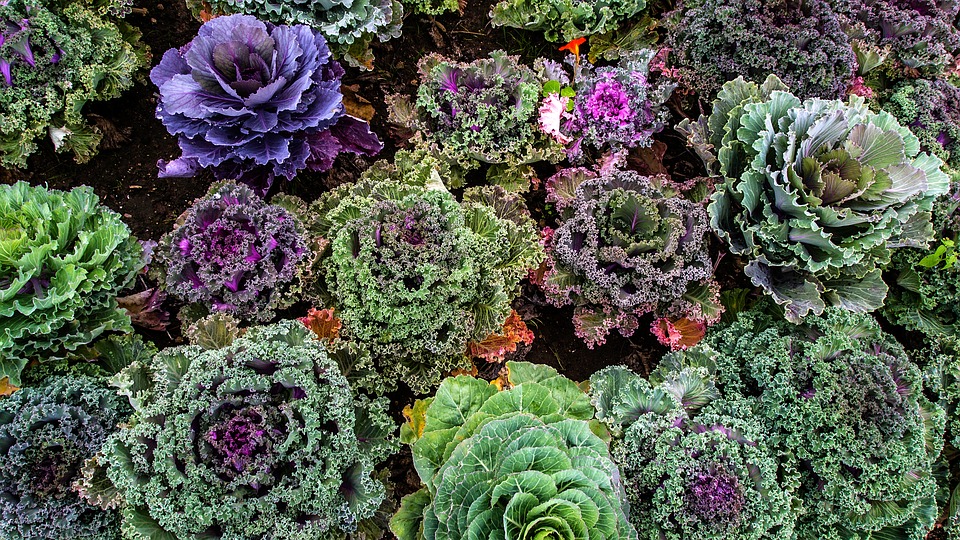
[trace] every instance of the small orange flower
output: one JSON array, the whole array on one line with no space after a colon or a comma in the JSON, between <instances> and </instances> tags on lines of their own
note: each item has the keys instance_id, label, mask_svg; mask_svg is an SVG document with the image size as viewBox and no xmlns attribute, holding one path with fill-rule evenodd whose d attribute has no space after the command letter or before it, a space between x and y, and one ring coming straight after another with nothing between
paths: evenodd
<instances>
[{"instance_id":1,"label":"small orange flower","mask_svg":"<svg viewBox=\"0 0 960 540\"><path fill-rule=\"evenodd\" d=\"M569 51L573 53L579 59L579 50L580 46L586 42L586 37L581 37L570 41L565 45L559 48L560 51Z\"/></svg>"}]
</instances>

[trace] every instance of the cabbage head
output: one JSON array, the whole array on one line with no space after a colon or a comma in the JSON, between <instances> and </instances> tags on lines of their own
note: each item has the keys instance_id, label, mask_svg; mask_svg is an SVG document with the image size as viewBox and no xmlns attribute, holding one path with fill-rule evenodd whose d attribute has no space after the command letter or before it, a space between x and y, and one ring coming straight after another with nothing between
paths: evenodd
<instances>
[{"instance_id":1,"label":"cabbage head","mask_svg":"<svg viewBox=\"0 0 960 540\"><path fill-rule=\"evenodd\" d=\"M141 246L117 213L99 204L99 199L88 186L66 192L31 186L24 182L0 187L0 378L8 377L10 383L19 386L21 372L30 360L46 361L65 358L79 347L90 343L107 331L132 331L129 316L117 307L117 294L130 284L144 265Z\"/></svg>"},{"instance_id":2,"label":"cabbage head","mask_svg":"<svg viewBox=\"0 0 960 540\"><path fill-rule=\"evenodd\" d=\"M103 451L107 475L126 501L122 528L130 539L315 540L343 539L365 525L364 521L375 516L385 497L385 488L373 470L394 449L391 434L395 426L386 413L386 400L355 397L334 358L308 328L298 321L283 321L275 325L255 327L222 348L205 349L197 344L166 349L147 362L134 362L112 380L137 408L129 426L108 440Z\"/></svg>"},{"instance_id":3,"label":"cabbage head","mask_svg":"<svg viewBox=\"0 0 960 540\"><path fill-rule=\"evenodd\" d=\"M401 437L412 444L414 464L425 487L403 499L400 510L391 522L391 528L400 540L443 540L486 539L511 540L569 538L585 539L637 539L636 533L628 523L618 469L611 460L606 443L594 433L604 431L594 422L591 402L577 385L546 366L510 362L505 388L466 375L445 380L433 398L419 401L405 413L410 421L402 428Z\"/></svg>"},{"instance_id":4,"label":"cabbage head","mask_svg":"<svg viewBox=\"0 0 960 540\"><path fill-rule=\"evenodd\" d=\"M739 79L724 84L707 123L709 142L717 153L723 179L708 208L714 230L729 243L731 251L748 259L745 271L752 281L785 308L788 320L797 321L809 313L820 314L828 304L866 313L882 306L888 289L881 279L881 268L890 261L890 248L923 245L932 236L931 211L934 198L948 190L948 177L940 170L942 160L921 151L918 139L889 112L872 113L862 97L853 95L848 101L813 99L800 101L773 75L761 86Z\"/></svg>"}]
</instances>

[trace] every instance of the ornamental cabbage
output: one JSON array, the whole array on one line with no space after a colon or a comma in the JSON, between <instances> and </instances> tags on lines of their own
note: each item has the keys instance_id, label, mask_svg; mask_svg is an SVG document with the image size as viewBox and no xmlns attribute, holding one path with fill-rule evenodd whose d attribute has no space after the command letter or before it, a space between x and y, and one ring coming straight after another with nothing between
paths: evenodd
<instances>
[{"instance_id":1,"label":"ornamental cabbage","mask_svg":"<svg viewBox=\"0 0 960 540\"><path fill-rule=\"evenodd\" d=\"M881 268L890 261L890 248L923 244L931 237L930 212L935 197L946 192L949 183L939 158L920 152L918 139L887 112L872 113L860 96L851 96L848 102L813 99L801 102L773 75L760 87L741 78L723 85L708 121L709 141L718 155L723 183L719 185L708 208L713 229L729 244L732 252L748 259L745 273L785 308L787 318L796 322L809 313L820 314L828 304L856 311L872 311L882 305L888 289L881 279Z\"/></svg>"},{"instance_id":2,"label":"ornamental cabbage","mask_svg":"<svg viewBox=\"0 0 960 540\"><path fill-rule=\"evenodd\" d=\"M603 343L607 334L616 328L623 336L631 336L638 326L638 317L653 312L659 317L685 318L711 324L719 319L718 286L712 278L713 266L707 249L708 219L703 206L685 199L665 180L659 177L646 177L632 171L612 171L600 176L584 169L567 169L547 181L548 201L555 203L563 216L559 229L547 232L547 268L541 283L549 301L558 306L574 304L574 331L591 347Z\"/></svg>"},{"instance_id":3,"label":"ornamental cabbage","mask_svg":"<svg viewBox=\"0 0 960 540\"><path fill-rule=\"evenodd\" d=\"M335 307L343 325L341 334L370 348L379 375L363 384L379 394L402 380L418 394L433 388L452 370L472 367L466 354L468 345L501 330L511 311L511 302L519 293L519 281L543 260L543 252L522 198L497 186L467 190L461 203L442 186L435 170L431 185L423 185L419 170L401 152L395 165L376 164L358 184L343 186L326 194L305 213L309 233L329 244L314 270L315 281L309 292L318 304Z\"/></svg>"},{"instance_id":4,"label":"ornamental cabbage","mask_svg":"<svg viewBox=\"0 0 960 540\"><path fill-rule=\"evenodd\" d=\"M293 304L290 290L298 276L300 263L309 259L310 254L302 226L292 214L279 206L268 204L246 187L230 183L213 186L205 197L197 200L180 218L174 231L165 235L156 251L156 262L163 276L161 280L168 292L187 302L199 303L215 312L225 312L246 320L265 321L273 318L276 309Z\"/></svg>"},{"instance_id":5,"label":"ornamental cabbage","mask_svg":"<svg viewBox=\"0 0 960 540\"><path fill-rule=\"evenodd\" d=\"M572 161L582 161L585 147L601 150L610 149L615 152L636 147L650 147L653 143L652 136L663 129L670 115L664 105L677 84L667 80L651 81L650 63L655 55L654 51L644 49L623 56L616 67L595 67L588 63L579 65L574 83L575 94L572 111L567 111L568 98L553 92L546 97L540 111L541 128L543 129L545 120L558 126L553 130L544 129L560 142L568 145L567 154Z\"/></svg>"},{"instance_id":6,"label":"ornamental cabbage","mask_svg":"<svg viewBox=\"0 0 960 540\"><path fill-rule=\"evenodd\" d=\"M415 103L411 104L405 98L393 97L391 105L391 121L418 131L423 143L456 169L459 178L443 179L451 187L461 187L463 174L485 163L492 165L486 173L489 181L524 191L537 176L530 164L541 160L557 161L561 158L560 147L537 130L538 103L543 82L532 69L518 62L518 58L501 51L493 51L488 58L479 59L469 63L455 62L436 54L427 55L419 62L420 84Z\"/></svg>"},{"instance_id":7,"label":"ornamental cabbage","mask_svg":"<svg viewBox=\"0 0 960 540\"><path fill-rule=\"evenodd\" d=\"M19 387L21 371L30 360L47 361L63 358L105 333L114 330L131 332L130 319L117 305L117 294L131 283L144 265L142 248L118 214L103 206L91 188L82 187L66 192L31 186L24 182L0 187L0 379L7 377L11 383Z\"/></svg>"},{"instance_id":8,"label":"ornamental cabbage","mask_svg":"<svg viewBox=\"0 0 960 540\"><path fill-rule=\"evenodd\" d=\"M123 529L127 538L146 539L204 538L217 539L344 539L377 511L385 497L383 484L373 475L374 467L394 450L390 435L395 426L386 414L387 401L354 397L347 381L321 343L299 321L283 321L275 325L252 328L223 349L204 349L195 345L170 348L155 356L150 364L134 363L113 379L138 408L128 427L107 441L103 454L107 475L128 503L123 512Z\"/></svg>"},{"instance_id":9,"label":"ornamental cabbage","mask_svg":"<svg viewBox=\"0 0 960 540\"><path fill-rule=\"evenodd\" d=\"M290 180L304 167L314 171L328 170L340 151L374 155L383 147L366 122L345 114L340 85L343 70L333 58L322 34L303 25L276 26L242 14L216 18L204 24L195 39L180 49L169 49L151 73L151 79L161 92L156 114L170 133L177 136L183 155L174 162L159 162L161 176L193 176L200 167L211 168L218 179L235 179L254 186L265 193L278 175Z\"/></svg>"},{"instance_id":10,"label":"ornamental cabbage","mask_svg":"<svg viewBox=\"0 0 960 540\"><path fill-rule=\"evenodd\" d=\"M335 54L353 66L372 69L374 59L370 46L374 40L384 42L400 36L403 13L403 5L397 0L280 0L274 3L263 0L186 0L187 6L200 18L215 16L237 14L251 15L263 21L288 25L303 24L320 31Z\"/></svg>"},{"instance_id":11,"label":"ornamental cabbage","mask_svg":"<svg viewBox=\"0 0 960 540\"><path fill-rule=\"evenodd\" d=\"M923 75L933 77L939 76L954 60L954 54L960 47L960 29L954 24L960 12L960 4L952 0L831 0L831 4L840 17L845 30L850 37L870 46L876 51L881 51L899 65L891 66L912 76Z\"/></svg>"},{"instance_id":12,"label":"ornamental cabbage","mask_svg":"<svg viewBox=\"0 0 960 540\"><path fill-rule=\"evenodd\" d=\"M636 533L628 523L619 472L610 458L606 443L594 433L603 431L595 422L589 400L577 385L551 368L532 364L507 362L508 373L505 390L483 380L463 375L443 381L435 397L420 401L404 412L410 422L403 426L401 435L412 447L414 465L425 487L405 497L390 526L400 540L527 539L577 538L587 540L637 539Z\"/></svg>"},{"instance_id":13,"label":"ornamental cabbage","mask_svg":"<svg viewBox=\"0 0 960 540\"><path fill-rule=\"evenodd\" d=\"M724 83L738 76L759 80L773 74L784 80L801 98L816 97L831 99L843 97L854 74L856 56L835 12L831 9L830 0L686 0L677 11L665 17L667 33L665 46L671 49L677 65L679 78L688 88L706 98L714 95Z\"/></svg>"},{"instance_id":14,"label":"ornamental cabbage","mask_svg":"<svg viewBox=\"0 0 960 540\"><path fill-rule=\"evenodd\" d=\"M944 410L924 398L920 371L903 350L869 315L831 307L821 316L808 316L800 326L763 312L771 303L763 302L753 309L739 314L735 322L704 340L716 353L716 377L723 396L750 400L781 455L796 458L801 481L797 494L803 502L804 511L797 523L797 537L802 540L887 538L922 539L933 526L937 515L936 486L933 467L943 445Z\"/></svg>"},{"instance_id":15,"label":"ornamental cabbage","mask_svg":"<svg viewBox=\"0 0 960 540\"><path fill-rule=\"evenodd\" d=\"M719 401L708 369L687 367L654 374L650 382L622 367L616 366L599 371L590 378L590 398L598 410L597 415L614 430L612 452L614 460L620 467L634 525L641 539L659 540L710 539L751 540L791 538L797 515L791 490L795 473L781 463L768 443L769 435L758 421L747 403ZM661 367L685 363L672 353L662 360Z\"/></svg>"},{"instance_id":16,"label":"ornamental cabbage","mask_svg":"<svg viewBox=\"0 0 960 540\"><path fill-rule=\"evenodd\" d=\"M96 152L103 134L90 124L81 112L87 102L113 99L132 86L135 72L149 64L149 50L140 40L140 32L124 21L132 3L126 0L9 0L0 4L0 161L6 166L26 167L27 157L37 150L37 139L48 136L57 152L72 151L77 162L88 161Z\"/></svg>"},{"instance_id":17,"label":"ornamental cabbage","mask_svg":"<svg viewBox=\"0 0 960 540\"><path fill-rule=\"evenodd\" d=\"M646 0L502 0L491 9L490 15L493 26L505 26L527 30L544 32L546 39L552 42L562 42L596 34L602 34L615 30L622 24L642 11L647 5Z\"/></svg>"},{"instance_id":18,"label":"ornamental cabbage","mask_svg":"<svg viewBox=\"0 0 960 540\"><path fill-rule=\"evenodd\" d=\"M28 540L46 538L97 540L116 540L120 539L119 514L115 508L100 508L81 497L82 471L86 462L95 456L107 439L129 415L131 410L126 402L94 378L68 375L49 379L40 386L21 389L0 402L0 513L4 538Z\"/></svg>"}]
</instances>

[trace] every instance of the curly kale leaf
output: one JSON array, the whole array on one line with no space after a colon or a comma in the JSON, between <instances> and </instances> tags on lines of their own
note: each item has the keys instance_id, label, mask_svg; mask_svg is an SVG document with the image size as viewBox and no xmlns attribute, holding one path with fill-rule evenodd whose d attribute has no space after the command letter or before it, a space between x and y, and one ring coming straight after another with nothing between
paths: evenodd
<instances>
[{"instance_id":1,"label":"curly kale leaf","mask_svg":"<svg viewBox=\"0 0 960 540\"><path fill-rule=\"evenodd\" d=\"M576 308L574 321L577 334L591 346L603 342L607 333L617 328L625 337L631 335L638 325L637 318L646 313L655 313L659 316L683 317L707 323L716 322L721 311L715 297L717 286L712 278L713 268L707 249L708 219L703 206L684 199L656 178L648 178L631 171L613 171L599 177L583 169L567 169L547 181L548 198L563 212L561 224L547 242L548 264L542 287L555 305L573 304Z\"/></svg>"},{"instance_id":2,"label":"curly kale leaf","mask_svg":"<svg viewBox=\"0 0 960 540\"><path fill-rule=\"evenodd\" d=\"M942 160L920 151L918 139L887 112L872 113L860 96L851 96L848 102L811 99L802 102L771 75L761 88L740 78L724 85L708 120L710 143L717 151L723 180L708 207L713 229L728 243L732 252L749 258L745 273L786 309L786 317L796 322L809 313L820 314L828 304L856 311L871 311L882 306L887 290L879 270L890 261L890 248L923 245L933 235L930 222L933 199L947 191L948 177L940 170Z\"/></svg>"},{"instance_id":3,"label":"curly kale leaf","mask_svg":"<svg viewBox=\"0 0 960 540\"><path fill-rule=\"evenodd\" d=\"M84 187L65 192L30 186L24 182L0 187L0 378L8 377L11 383L20 386L20 373L30 360L48 361L65 358L73 351L112 330L132 331L129 318L117 305L117 294L130 284L143 266L142 248L118 214L101 205L92 189Z\"/></svg>"},{"instance_id":4,"label":"curly kale leaf","mask_svg":"<svg viewBox=\"0 0 960 540\"><path fill-rule=\"evenodd\" d=\"M488 382L464 375L444 380L434 397L417 404L405 429L411 436L415 468L426 487L404 498L399 512L391 522L391 530L402 540L458 540L466 538L531 538L636 539L636 533L627 521L619 472L610 458L606 443L594 433L590 420L594 414L588 399L576 384L547 367L524 363L508 363L507 389L501 390Z\"/></svg>"},{"instance_id":5,"label":"curly kale leaf","mask_svg":"<svg viewBox=\"0 0 960 540\"><path fill-rule=\"evenodd\" d=\"M43 538L73 538L87 540L120 540L119 513L114 509L101 509L81 497L82 471L86 461L94 457L108 438L130 414L131 409L125 401L93 378L69 375L48 379L43 385L21 389L0 403L0 507L4 538L28 540Z\"/></svg>"},{"instance_id":6,"label":"curly kale leaf","mask_svg":"<svg viewBox=\"0 0 960 540\"><path fill-rule=\"evenodd\" d=\"M411 104L400 98L391 104L393 118L418 131L424 146L455 168L459 178L443 178L451 188L462 185L462 175L484 163L492 165L487 174L489 181L518 190L525 190L536 176L529 164L542 160L557 161L562 157L561 147L539 132L537 125L538 104L543 82L531 68L519 63L518 58L496 50L490 56L467 63L453 61L436 54L426 56L419 62L420 82L415 102Z\"/></svg>"},{"instance_id":7,"label":"curly kale leaf","mask_svg":"<svg viewBox=\"0 0 960 540\"><path fill-rule=\"evenodd\" d=\"M649 382L623 367L606 368L590 377L590 395L601 419L613 428L612 454L621 471L633 522L643 540L679 540L688 538L773 540L792 536L797 515L793 491L796 481L790 462L780 463L773 447L767 444L769 435L747 402L717 401L718 395L712 381L712 359L699 365L685 354L673 353L665 358Z\"/></svg>"},{"instance_id":8,"label":"curly kale leaf","mask_svg":"<svg viewBox=\"0 0 960 540\"><path fill-rule=\"evenodd\" d=\"M928 80L922 78L900 82L881 103L882 108L895 116L901 124L909 127L918 138L922 149L940 158L954 169L960 167L960 89L944 79Z\"/></svg>"},{"instance_id":9,"label":"curly kale leaf","mask_svg":"<svg viewBox=\"0 0 960 540\"><path fill-rule=\"evenodd\" d=\"M346 379L318 340L299 321L284 321L275 325L253 328L224 348L206 350L194 345L168 349L155 356L150 364L134 363L114 379L139 407L128 428L109 439L104 450L108 477L126 499L123 528L128 538L207 538L318 539L344 538L374 516L385 496L383 484L374 476L374 467L393 451L393 423L386 414L387 401L354 397Z\"/></svg>"},{"instance_id":10,"label":"curly kale leaf","mask_svg":"<svg viewBox=\"0 0 960 540\"><path fill-rule=\"evenodd\" d=\"M397 0L337 0L333 1L319 0L282 0L278 2L270 2L266 0L187 0L187 5L196 16L242 14L254 16L260 20L285 25L305 25L320 31L335 54L353 66L372 70L374 57L370 47L374 41L384 42L400 36L403 13L403 5Z\"/></svg>"},{"instance_id":11,"label":"curly kale leaf","mask_svg":"<svg viewBox=\"0 0 960 540\"><path fill-rule=\"evenodd\" d=\"M845 30L852 40L857 40L867 44L876 51L885 50L891 61L895 60L899 65L893 67L910 75L939 76L954 60L954 54L960 47L960 29L954 24L960 11L960 5L950 0L913 0L905 2L901 0L831 0L832 5L840 17Z\"/></svg>"},{"instance_id":12,"label":"curly kale leaf","mask_svg":"<svg viewBox=\"0 0 960 540\"><path fill-rule=\"evenodd\" d=\"M493 6L490 15L494 26L505 26L535 31L542 31L548 41L557 42L569 41L578 38L613 31L630 18L640 13L647 5L646 0L504 0Z\"/></svg>"}]
</instances>

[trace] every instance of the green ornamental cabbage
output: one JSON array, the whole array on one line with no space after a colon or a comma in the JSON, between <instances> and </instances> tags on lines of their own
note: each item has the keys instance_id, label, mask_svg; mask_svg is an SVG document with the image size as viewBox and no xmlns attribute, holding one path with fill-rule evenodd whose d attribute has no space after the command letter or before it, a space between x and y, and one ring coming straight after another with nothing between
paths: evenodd
<instances>
[{"instance_id":1,"label":"green ornamental cabbage","mask_svg":"<svg viewBox=\"0 0 960 540\"><path fill-rule=\"evenodd\" d=\"M546 366L510 362L506 389L466 375L444 380L435 397L419 401L405 412L410 420L401 430L401 437L412 444L414 465L426 487L403 499L400 510L391 522L391 529L400 540L422 540L637 539L636 533L629 523L617 466L611 461L606 443L597 434L604 430L592 419L594 412L589 400L577 385Z\"/></svg>"},{"instance_id":2,"label":"green ornamental cabbage","mask_svg":"<svg viewBox=\"0 0 960 540\"><path fill-rule=\"evenodd\" d=\"M481 340L500 329L511 312L511 302L519 293L519 280L543 261L543 249L522 198L497 186L466 190L462 203L444 188L430 158L422 163L413 163L400 153L393 164L375 164L360 182L332 190L308 208L289 198L278 202L297 208L309 232L321 247L308 292L320 305L333 306L343 323L343 336L369 347L378 373L359 383L377 393L394 388L401 380L416 392L429 392L450 371L472 367L466 354L468 342Z\"/></svg>"},{"instance_id":3,"label":"green ornamental cabbage","mask_svg":"<svg viewBox=\"0 0 960 540\"><path fill-rule=\"evenodd\" d=\"M612 454L621 471L634 525L641 539L652 540L778 540L792 537L797 514L792 493L796 476L789 464L781 464L768 441L770 435L746 402L719 400L710 371L702 367L683 366L685 357L699 353L676 353L667 354L649 381L621 366L606 368L590 378L590 394L599 418L610 426L614 434ZM679 364L682 368L659 371Z\"/></svg>"},{"instance_id":4,"label":"green ornamental cabbage","mask_svg":"<svg viewBox=\"0 0 960 540\"><path fill-rule=\"evenodd\" d=\"M922 540L937 521L935 463L943 446L944 410L924 397L921 371L892 337L881 330L872 316L833 307L826 309L823 315L807 317L801 325L790 324L777 314L767 314L770 302L762 302L725 328L707 336L704 342L715 354L717 385L725 399L744 399L752 403L756 414L770 434L768 441L786 459L796 460L796 470L800 473L798 495L804 507L796 526L798 540Z\"/></svg>"},{"instance_id":5,"label":"green ornamental cabbage","mask_svg":"<svg viewBox=\"0 0 960 540\"><path fill-rule=\"evenodd\" d=\"M99 200L91 188L83 187L64 192L31 186L24 182L0 187L0 378L7 376L12 384L20 385L20 373L29 360L47 361L60 358L111 330L132 331L129 317L117 306L116 297L134 278L144 265L141 246L122 221L120 215L98 204Z\"/></svg>"},{"instance_id":6,"label":"green ornamental cabbage","mask_svg":"<svg viewBox=\"0 0 960 540\"><path fill-rule=\"evenodd\" d=\"M745 273L786 309L786 317L795 322L811 312L821 314L827 305L838 305L852 311L871 311L882 306L887 290L879 270L890 260L890 248L922 245L931 237L930 213L934 198L947 190L949 178L940 170L942 160L921 151L918 139L888 112L872 113L862 98L854 95L847 101L811 99L801 102L773 75L761 86L739 79L724 84L708 120L680 125L716 151L724 183L719 185L708 208L714 230L729 243L731 251L748 259Z\"/></svg>"},{"instance_id":7,"label":"green ornamental cabbage","mask_svg":"<svg viewBox=\"0 0 960 540\"><path fill-rule=\"evenodd\" d=\"M125 499L123 530L128 539L317 540L342 539L367 526L363 521L374 517L385 497L384 485L374 475L374 467L395 449L390 433L396 428L386 413L387 401L354 396L334 357L299 321L283 321L275 325L255 327L222 348L205 349L196 345L169 348L156 355L150 363L134 362L112 380L137 409L128 427L108 440L103 451L108 477Z\"/></svg>"}]
</instances>

